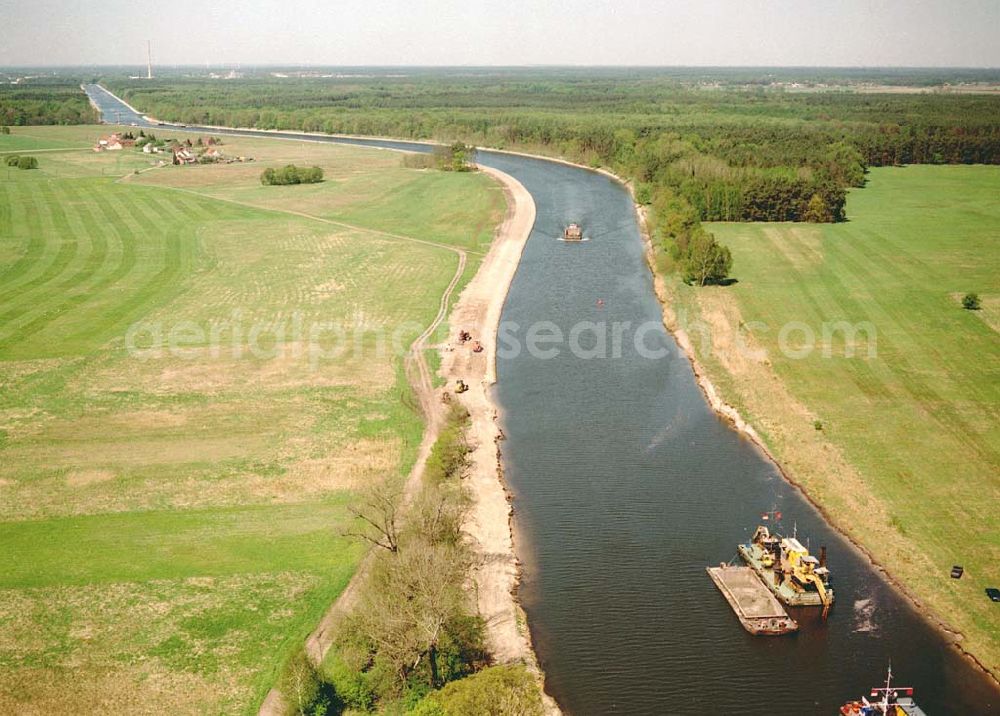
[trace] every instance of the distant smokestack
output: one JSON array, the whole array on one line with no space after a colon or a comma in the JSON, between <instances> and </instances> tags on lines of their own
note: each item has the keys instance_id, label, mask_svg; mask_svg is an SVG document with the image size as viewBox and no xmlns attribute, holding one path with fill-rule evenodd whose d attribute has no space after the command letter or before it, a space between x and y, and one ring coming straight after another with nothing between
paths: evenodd
<instances>
[{"instance_id":1,"label":"distant smokestack","mask_svg":"<svg viewBox=\"0 0 1000 716\"><path fill-rule=\"evenodd\" d=\"M153 77L152 71L151 54L151 42L147 39L147 79L152 79Z\"/></svg>"}]
</instances>

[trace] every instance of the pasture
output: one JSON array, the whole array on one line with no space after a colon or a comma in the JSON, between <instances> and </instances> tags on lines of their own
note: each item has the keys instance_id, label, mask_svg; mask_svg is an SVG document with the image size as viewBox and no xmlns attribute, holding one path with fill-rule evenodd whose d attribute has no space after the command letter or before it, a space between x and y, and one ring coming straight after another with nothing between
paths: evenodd
<instances>
[{"instance_id":1,"label":"pasture","mask_svg":"<svg viewBox=\"0 0 1000 716\"><path fill-rule=\"evenodd\" d=\"M711 224L710 230L733 251L736 285L698 289L676 285L675 295L698 345L703 328L711 330L712 350L698 351L714 383L750 420L796 481L829 513L835 523L861 543L944 622L965 635L966 645L996 672L1000 667L1000 613L982 591L996 581L1000 552L1000 343L996 310L1000 302L1000 203L1000 168L981 166L911 166L872 169L867 187L849 193L848 222L834 225L782 224ZM983 298L983 311L963 310L961 297L975 291ZM966 567L962 581L948 579L953 563ZM858 329L850 334L840 321Z\"/></svg>"},{"instance_id":2,"label":"pasture","mask_svg":"<svg viewBox=\"0 0 1000 716\"><path fill-rule=\"evenodd\" d=\"M0 138L0 150L81 149L38 153L39 170L0 172L0 539L5 567L0 574L0 712L82 711L199 713L254 712L284 662L350 578L364 550L341 535L350 518L346 506L360 487L409 471L423 428L401 368L401 353L431 320L458 263L455 252L407 236L482 251L505 210L502 190L484 176L405 170L398 154L264 139L223 145L225 153L253 155L253 164L155 167L139 152L93 153L87 148L107 127L31 127ZM261 187L257 178L263 167L291 162L322 165L328 181L309 187ZM479 263L470 254L468 276Z\"/></svg>"}]
</instances>

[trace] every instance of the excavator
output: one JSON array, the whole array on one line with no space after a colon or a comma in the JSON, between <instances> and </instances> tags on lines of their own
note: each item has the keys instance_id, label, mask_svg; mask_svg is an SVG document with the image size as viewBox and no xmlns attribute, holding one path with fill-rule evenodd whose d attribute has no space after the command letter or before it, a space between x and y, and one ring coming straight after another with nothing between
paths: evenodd
<instances>
[{"instance_id":1,"label":"excavator","mask_svg":"<svg viewBox=\"0 0 1000 716\"><path fill-rule=\"evenodd\" d=\"M826 565L826 548L821 548L819 559L811 555L796 537L783 537L771 533L766 526L760 525L756 530L750 543L739 547L741 556L763 576L767 575L765 581L782 601L793 606L803 606L817 603L807 594L814 592L823 608L822 617L826 619L834 599L833 590L829 586L830 573Z\"/></svg>"},{"instance_id":2,"label":"excavator","mask_svg":"<svg viewBox=\"0 0 1000 716\"><path fill-rule=\"evenodd\" d=\"M829 571L825 565L825 547L821 549L821 558L817 559L808 552L795 537L781 539L781 548L785 564L783 565L789 576L792 588L798 591L809 591L811 586L818 594L823 607L822 618L827 618L833 599L832 591L828 589Z\"/></svg>"},{"instance_id":3,"label":"excavator","mask_svg":"<svg viewBox=\"0 0 1000 716\"><path fill-rule=\"evenodd\" d=\"M819 566L819 560L808 554L799 560L799 565L793 568L791 574L792 581L805 590L811 585L819 595L823 607L822 618L826 620L832 603L832 593L828 589L821 570L827 569Z\"/></svg>"}]
</instances>

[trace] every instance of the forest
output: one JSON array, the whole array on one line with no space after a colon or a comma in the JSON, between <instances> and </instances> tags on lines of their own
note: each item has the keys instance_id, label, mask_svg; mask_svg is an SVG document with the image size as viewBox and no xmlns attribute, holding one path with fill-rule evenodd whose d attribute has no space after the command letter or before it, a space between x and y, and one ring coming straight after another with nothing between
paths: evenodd
<instances>
[{"instance_id":1,"label":"forest","mask_svg":"<svg viewBox=\"0 0 1000 716\"><path fill-rule=\"evenodd\" d=\"M99 78L113 91L157 119L187 123L432 140L529 151L610 169L633 182L637 202L653 206L652 219L668 251L681 265L706 264L706 256L687 257L692 247L703 247L718 259L707 263L721 267L730 264L702 234L700 221L843 221L847 188L864 186L867 167L919 163L950 164L1000 164L1000 95L959 92L956 88L996 85L995 72L968 70L953 76L928 70L654 69L570 68L483 70L454 68L342 73L297 70L259 72L248 77L226 81L175 71L159 79L140 81L112 73ZM91 122L93 113L76 85L48 82L0 90L0 124ZM710 282L725 276L689 270Z\"/></svg>"},{"instance_id":2,"label":"forest","mask_svg":"<svg viewBox=\"0 0 1000 716\"><path fill-rule=\"evenodd\" d=\"M731 262L700 229L700 221L843 221L847 188L864 186L867 167L916 163L1000 163L1000 96L922 91L920 86L940 78L919 74L846 76L826 74L804 77L789 70L762 75L751 70L677 73L651 70L550 70L503 72L419 71L404 77L384 75L310 77L274 73L233 81L178 77L140 83L110 79L109 88L157 118L188 123L466 142L481 146L530 151L609 168L633 182L638 202L653 205L652 216L667 249L691 281L712 282L726 277L717 271L694 270L693 265L727 267ZM912 92L859 92L859 80L881 87L913 83ZM686 255L699 247L710 253L694 257Z\"/></svg>"},{"instance_id":3,"label":"forest","mask_svg":"<svg viewBox=\"0 0 1000 716\"><path fill-rule=\"evenodd\" d=\"M36 82L30 81L16 84L0 84L0 126L50 125L54 124L63 125L96 123L98 118L97 112L93 109L78 82L60 81Z\"/></svg>"},{"instance_id":4,"label":"forest","mask_svg":"<svg viewBox=\"0 0 1000 716\"><path fill-rule=\"evenodd\" d=\"M1000 163L1000 98L992 95L866 94L855 92L790 92L783 87L691 85L651 73L622 75L539 73L509 76L422 74L409 78L255 78L230 82L177 78L148 82L110 81L110 88L158 118L189 123L460 141L491 147L528 149L610 168L634 180L643 199L656 187L668 186L696 208L702 220L842 220L845 188L863 185L865 167L912 163Z\"/></svg>"}]
</instances>

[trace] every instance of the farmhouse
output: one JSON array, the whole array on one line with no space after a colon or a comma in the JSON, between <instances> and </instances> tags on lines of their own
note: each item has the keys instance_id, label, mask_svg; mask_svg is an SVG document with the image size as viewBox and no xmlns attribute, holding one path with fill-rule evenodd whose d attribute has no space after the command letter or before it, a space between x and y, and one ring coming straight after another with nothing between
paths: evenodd
<instances>
[{"instance_id":1,"label":"farmhouse","mask_svg":"<svg viewBox=\"0 0 1000 716\"><path fill-rule=\"evenodd\" d=\"M118 151L122 149L123 145L118 134L113 134L106 137L101 137L93 147L93 151L97 152L108 151Z\"/></svg>"},{"instance_id":2,"label":"farmhouse","mask_svg":"<svg viewBox=\"0 0 1000 716\"><path fill-rule=\"evenodd\" d=\"M174 148L173 155L174 159L173 162L175 165L180 164L196 164L199 158L188 148L181 146Z\"/></svg>"},{"instance_id":3,"label":"farmhouse","mask_svg":"<svg viewBox=\"0 0 1000 716\"><path fill-rule=\"evenodd\" d=\"M135 147L135 139L130 135L123 135L119 133L113 133L107 136L99 138L97 142L93 147L93 151L97 152L108 151L119 151L125 148Z\"/></svg>"}]
</instances>

